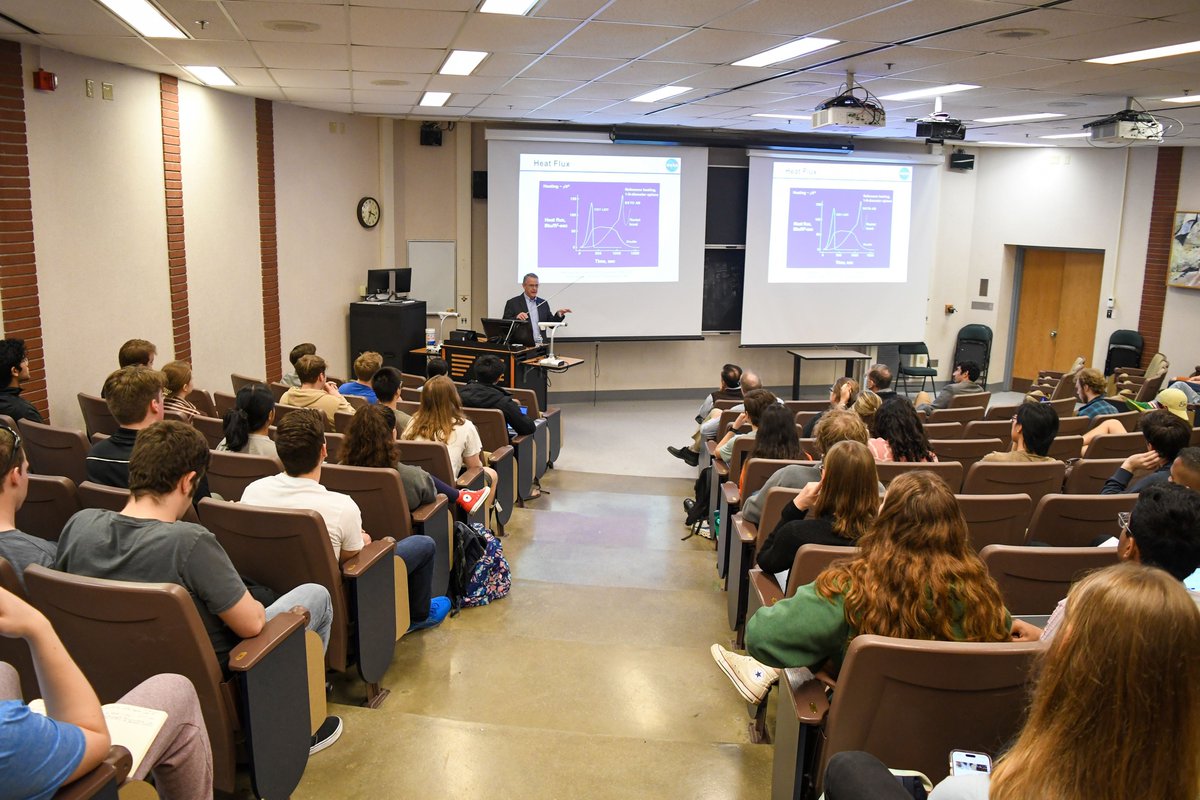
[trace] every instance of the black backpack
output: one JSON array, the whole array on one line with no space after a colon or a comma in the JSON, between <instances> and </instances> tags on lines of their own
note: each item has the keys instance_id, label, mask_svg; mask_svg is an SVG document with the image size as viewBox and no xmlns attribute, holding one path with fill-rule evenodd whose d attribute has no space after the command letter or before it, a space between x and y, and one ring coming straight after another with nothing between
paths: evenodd
<instances>
[{"instance_id":1,"label":"black backpack","mask_svg":"<svg viewBox=\"0 0 1200 800\"><path fill-rule=\"evenodd\" d=\"M486 539L483 533L460 521L456 521L454 531L454 559L453 566L449 579L449 592L453 605L452 615L456 615L461 607L462 599L466 593L468 581L477 563L486 554Z\"/></svg>"}]
</instances>

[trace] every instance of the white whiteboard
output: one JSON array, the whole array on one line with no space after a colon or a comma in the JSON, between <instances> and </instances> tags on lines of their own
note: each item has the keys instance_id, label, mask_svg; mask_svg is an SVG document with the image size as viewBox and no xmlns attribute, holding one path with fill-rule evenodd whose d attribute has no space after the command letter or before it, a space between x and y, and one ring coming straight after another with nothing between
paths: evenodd
<instances>
[{"instance_id":1,"label":"white whiteboard","mask_svg":"<svg viewBox=\"0 0 1200 800\"><path fill-rule=\"evenodd\" d=\"M456 308L456 241L408 240L407 245L407 266L412 269L412 286L409 295L413 299L426 301L428 312Z\"/></svg>"}]
</instances>

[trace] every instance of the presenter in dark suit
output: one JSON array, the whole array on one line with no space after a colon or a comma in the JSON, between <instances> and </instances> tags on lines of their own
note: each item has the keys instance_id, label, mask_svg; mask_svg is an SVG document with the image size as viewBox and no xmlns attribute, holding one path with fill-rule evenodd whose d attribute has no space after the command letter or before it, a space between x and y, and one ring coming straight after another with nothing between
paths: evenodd
<instances>
[{"instance_id":1,"label":"presenter in dark suit","mask_svg":"<svg viewBox=\"0 0 1200 800\"><path fill-rule=\"evenodd\" d=\"M523 293L507 301L502 315L504 319L514 319L522 321L532 321L533 339L536 344L542 344L543 333L536 323L540 322L561 322L566 314L572 310L568 308L560 309L558 313L553 312L548 302L537 297L539 282L538 276L532 272L523 277Z\"/></svg>"}]
</instances>

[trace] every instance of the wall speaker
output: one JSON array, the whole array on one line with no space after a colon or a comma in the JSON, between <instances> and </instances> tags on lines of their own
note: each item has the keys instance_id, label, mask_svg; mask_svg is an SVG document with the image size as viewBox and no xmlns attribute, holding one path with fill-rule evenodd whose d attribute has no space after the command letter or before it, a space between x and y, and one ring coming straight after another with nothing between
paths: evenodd
<instances>
[{"instance_id":1,"label":"wall speaker","mask_svg":"<svg viewBox=\"0 0 1200 800\"><path fill-rule=\"evenodd\" d=\"M955 152L950 154L949 165L950 169L962 170L966 171L974 169L975 163L975 155L963 152Z\"/></svg>"},{"instance_id":2,"label":"wall speaker","mask_svg":"<svg viewBox=\"0 0 1200 800\"><path fill-rule=\"evenodd\" d=\"M479 200L487 199L488 195L487 171L472 171L472 198Z\"/></svg>"},{"instance_id":3,"label":"wall speaker","mask_svg":"<svg viewBox=\"0 0 1200 800\"><path fill-rule=\"evenodd\" d=\"M420 134L420 145L438 147L442 146L442 131L438 128L436 123L425 123L421 125Z\"/></svg>"}]
</instances>

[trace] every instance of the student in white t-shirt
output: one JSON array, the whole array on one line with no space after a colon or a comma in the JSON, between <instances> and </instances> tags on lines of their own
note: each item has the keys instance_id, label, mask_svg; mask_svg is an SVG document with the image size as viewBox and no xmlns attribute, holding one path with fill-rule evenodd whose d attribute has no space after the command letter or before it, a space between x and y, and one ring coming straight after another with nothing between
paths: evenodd
<instances>
[{"instance_id":1,"label":"student in white t-shirt","mask_svg":"<svg viewBox=\"0 0 1200 800\"><path fill-rule=\"evenodd\" d=\"M473 422L466 419L457 389L448 376L436 376L427 381L421 394L420 404L402 435L403 440L440 442L445 443L449 452L452 468L457 476L465 467L482 467L490 486L496 486L497 476L494 470L483 465L482 458L483 449L479 434Z\"/></svg>"}]
</instances>

